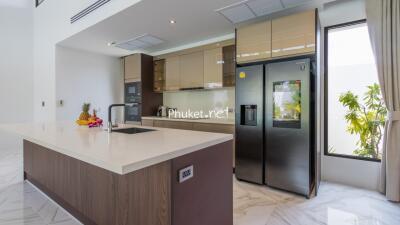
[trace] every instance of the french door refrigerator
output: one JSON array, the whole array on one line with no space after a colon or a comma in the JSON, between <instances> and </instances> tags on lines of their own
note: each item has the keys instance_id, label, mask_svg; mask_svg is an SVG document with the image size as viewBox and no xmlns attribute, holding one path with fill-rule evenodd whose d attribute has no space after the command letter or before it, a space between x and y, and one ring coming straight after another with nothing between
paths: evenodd
<instances>
[{"instance_id":1,"label":"french door refrigerator","mask_svg":"<svg viewBox=\"0 0 400 225\"><path fill-rule=\"evenodd\" d=\"M314 150L312 85L311 78L311 62L309 57L299 59L238 68L236 82L236 166L235 171L237 179L261 184L263 183L269 186L309 196L311 191L314 178Z\"/></svg>"}]
</instances>

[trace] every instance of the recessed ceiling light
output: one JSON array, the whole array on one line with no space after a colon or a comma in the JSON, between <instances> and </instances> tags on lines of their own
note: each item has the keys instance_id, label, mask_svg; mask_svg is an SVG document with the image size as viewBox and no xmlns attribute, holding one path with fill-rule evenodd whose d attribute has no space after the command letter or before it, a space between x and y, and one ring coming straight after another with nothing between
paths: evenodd
<instances>
[{"instance_id":1,"label":"recessed ceiling light","mask_svg":"<svg viewBox=\"0 0 400 225\"><path fill-rule=\"evenodd\" d=\"M177 22L174 20L170 20L170 24L175 24Z\"/></svg>"}]
</instances>

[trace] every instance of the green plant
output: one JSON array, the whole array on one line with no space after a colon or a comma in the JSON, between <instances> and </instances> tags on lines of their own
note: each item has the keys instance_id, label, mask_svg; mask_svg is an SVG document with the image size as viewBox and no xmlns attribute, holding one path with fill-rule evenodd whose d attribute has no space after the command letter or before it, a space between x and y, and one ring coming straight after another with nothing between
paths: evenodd
<instances>
[{"instance_id":1,"label":"green plant","mask_svg":"<svg viewBox=\"0 0 400 225\"><path fill-rule=\"evenodd\" d=\"M385 121L387 112L382 99L379 85L375 83L373 85L367 86L367 91L364 95L363 100L363 104L360 103L358 96L349 91L340 96L339 100L348 110L346 113L345 118L348 124L347 131L352 134L356 134L360 137L358 143L357 141L358 149L353 151L354 154L363 157L376 158L380 158L379 145L382 138Z\"/></svg>"}]
</instances>

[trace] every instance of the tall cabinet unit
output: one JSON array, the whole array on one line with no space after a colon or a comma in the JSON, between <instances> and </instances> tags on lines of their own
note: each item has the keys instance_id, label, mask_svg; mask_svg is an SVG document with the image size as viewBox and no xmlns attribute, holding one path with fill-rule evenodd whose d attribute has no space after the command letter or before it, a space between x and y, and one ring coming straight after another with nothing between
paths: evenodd
<instances>
[{"instance_id":1,"label":"tall cabinet unit","mask_svg":"<svg viewBox=\"0 0 400 225\"><path fill-rule=\"evenodd\" d=\"M133 88L135 93L136 98L141 98L135 100L135 105L131 107L125 107L125 118L131 118L130 114L135 113L140 113L140 115L134 115L135 118L143 116L152 116L156 115L157 109L159 105L162 105L163 99L162 94L154 92L154 76L153 57L148 55L142 54L133 54L123 58L124 64L125 96L125 102L128 103L128 100L132 98L129 96L131 92L130 88ZM141 93L136 93L139 91ZM134 122L139 122L135 120Z\"/></svg>"}]
</instances>

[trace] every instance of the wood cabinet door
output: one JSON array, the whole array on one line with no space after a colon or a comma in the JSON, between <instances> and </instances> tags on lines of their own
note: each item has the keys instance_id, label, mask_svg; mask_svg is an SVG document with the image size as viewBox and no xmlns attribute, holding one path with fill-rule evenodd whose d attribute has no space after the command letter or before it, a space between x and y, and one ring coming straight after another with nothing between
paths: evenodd
<instances>
[{"instance_id":1,"label":"wood cabinet door","mask_svg":"<svg viewBox=\"0 0 400 225\"><path fill-rule=\"evenodd\" d=\"M210 132L223 133L234 134L235 130L235 126L234 125L224 124L220 124L204 123L200 123L197 122L193 123L193 130L199 131Z\"/></svg>"},{"instance_id":2,"label":"wood cabinet door","mask_svg":"<svg viewBox=\"0 0 400 225\"><path fill-rule=\"evenodd\" d=\"M192 130L193 128L193 124L190 122L171 121L161 120L154 120L153 125L154 123L154 127L158 127L167 128L175 129Z\"/></svg>"},{"instance_id":3,"label":"wood cabinet door","mask_svg":"<svg viewBox=\"0 0 400 225\"><path fill-rule=\"evenodd\" d=\"M223 59L224 63L223 64L223 87L230 87L235 86L235 74L236 70L235 49L235 45L231 45L223 47Z\"/></svg>"},{"instance_id":4,"label":"wood cabinet door","mask_svg":"<svg viewBox=\"0 0 400 225\"><path fill-rule=\"evenodd\" d=\"M216 49L205 50L204 53L204 88L218 88L222 87L223 83L223 57L222 48L214 48Z\"/></svg>"},{"instance_id":5,"label":"wood cabinet door","mask_svg":"<svg viewBox=\"0 0 400 225\"><path fill-rule=\"evenodd\" d=\"M237 64L243 63L266 60L271 58L271 21L265 21L263 22L257 23L242 27L237 29L236 40L237 44L237 48L236 52L237 56Z\"/></svg>"},{"instance_id":6,"label":"wood cabinet door","mask_svg":"<svg viewBox=\"0 0 400 225\"><path fill-rule=\"evenodd\" d=\"M181 89L180 88L180 72L179 63L180 59L179 56L174 56L166 58L165 63L166 63L165 68L165 89L168 91L172 91Z\"/></svg>"},{"instance_id":7,"label":"wood cabinet door","mask_svg":"<svg viewBox=\"0 0 400 225\"><path fill-rule=\"evenodd\" d=\"M154 68L153 75L154 78L153 83L153 91L156 92L163 92L165 89L165 70L166 72L165 65L165 59L160 59L162 60L155 60L153 63L153 70Z\"/></svg>"},{"instance_id":8,"label":"wood cabinet door","mask_svg":"<svg viewBox=\"0 0 400 225\"><path fill-rule=\"evenodd\" d=\"M179 65L180 65L179 70L180 68L180 88L182 89L203 88L204 84L204 55L203 51L198 51L200 52L196 52L180 56Z\"/></svg>"},{"instance_id":9,"label":"wood cabinet door","mask_svg":"<svg viewBox=\"0 0 400 225\"><path fill-rule=\"evenodd\" d=\"M133 54L135 55L126 56L124 59L124 64L125 80L128 81L140 81L141 77L141 55L139 54Z\"/></svg>"},{"instance_id":10,"label":"wood cabinet door","mask_svg":"<svg viewBox=\"0 0 400 225\"><path fill-rule=\"evenodd\" d=\"M141 124L142 126L146 126L153 127L154 123L154 120L150 119L142 119Z\"/></svg>"},{"instance_id":11,"label":"wood cabinet door","mask_svg":"<svg viewBox=\"0 0 400 225\"><path fill-rule=\"evenodd\" d=\"M315 53L315 39L316 31L315 23L316 25L315 11L313 10L304 12L272 20L272 57L277 57L294 55L311 53Z\"/></svg>"}]
</instances>

